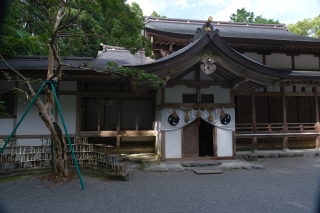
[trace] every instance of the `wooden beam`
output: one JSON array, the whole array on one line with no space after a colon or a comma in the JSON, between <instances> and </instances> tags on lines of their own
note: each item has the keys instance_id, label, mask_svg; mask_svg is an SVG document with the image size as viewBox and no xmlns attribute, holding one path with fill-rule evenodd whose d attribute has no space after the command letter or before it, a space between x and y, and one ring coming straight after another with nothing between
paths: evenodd
<instances>
[{"instance_id":1,"label":"wooden beam","mask_svg":"<svg viewBox=\"0 0 320 213\"><path fill-rule=\"evenodd\" d=\"M218 86L225 86L229 88L230 88L230 83L228 82L223 82L207 81L194 81L184 80L178 81L172 80L174 81L168 81L168 84L175 85L201 85Z\"/></svg>"},{"instance_id":2,"label":"wooden beam","mask_svg":"<svg viewBox=\"0 0 320 213\"><path fill-rule=\"evenodd\" d=\"M222 80L217 77L212 73L213 74L209 74L206 76L208 76L214 80L216 81L220 81Z\"/></svg>"},{"instance_id":3,"label":"wooden beam","mask_svg":"<svg viewBox=\"0 0 320 213\"><path fill-rule=\"evenodd\" d=\"M239 77L241 78L238 78L234 80L233 79L230 83L230 88L233 89L237 87L240 83L246 82L246 79L243 77Z\"/></svg>"},{"instance_id":4,"label":"wooden beam","mask_svg":"<svg viewBox=\"0 0 320 213\"><path fill-rule=\"evenodd\" d=\"M195 70L195 65L189 68L184 72L178 76L178 77L173 80L177 81L180 80L184 77L190 73Z\"/></svg>"},{"instance_id":5,"label":"wooden beam","mask_svg":"<svg viewBox=\"0 0 320 213\"><path fill-rule=\"evenodd\" d=\"M119 155L120 151L120 138L122 137L118 136L115 138L117 138L116 141L116 151Z\"/></svg>"}]
</instances>

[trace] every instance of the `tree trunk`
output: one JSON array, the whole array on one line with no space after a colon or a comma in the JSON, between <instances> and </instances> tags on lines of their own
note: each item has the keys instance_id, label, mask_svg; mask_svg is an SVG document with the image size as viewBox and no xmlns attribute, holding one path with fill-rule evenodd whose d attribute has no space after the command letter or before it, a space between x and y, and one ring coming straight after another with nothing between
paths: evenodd
<instances>
[{"instance_id":1,"label":"tree trunk","mask_svg":"<svg viewBox=\"0 0 320 213\"><path fill-rule=\"evenodd\" d=\"M68 175L67 162L67 149L66 142L63 136L61 129L57 123L54 119L51 113L51 110L49 111L36 104L39 110L39 115L44 122L47 127L50 131L52 135L52 139L54 144L54 157L55 173L59 176L66 176Z\"/></svg>"}]
</instances>

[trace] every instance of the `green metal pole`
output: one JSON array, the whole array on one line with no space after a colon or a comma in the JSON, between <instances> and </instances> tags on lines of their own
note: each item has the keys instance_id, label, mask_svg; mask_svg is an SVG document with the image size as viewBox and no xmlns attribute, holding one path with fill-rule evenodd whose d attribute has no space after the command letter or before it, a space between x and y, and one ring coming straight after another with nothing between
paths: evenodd
<instances>
[{"instance_id":1,"label":"green metal pole","mask_svg":"<svg viewBox=\"0 0 320 213\"><path fill-rule=\"evenodd\" d=\"M53 147L52 133L51 134L51 147L52 161L52 173L54 173L54 158L53 151L54 145ZM52 115L52 111L53 111L51 108L51 113Z\"/></svg>"},{"instance_id":2,"label":"green metal pole","mask_svg":"<svg viewBox=\"0 0 320 213\"><path fill-rule=\"evenodd\" d=\"M1 154L7 145L7 144L10 140L14 134L24 118L37 98L39 95L45 84L45 82L41 87L36 95L30 104L26 111L23 115L14 129L9 137L6 141L3 147L2 147L0 151L0 156Z\"/></svg>"},{"instance_id":3,"label":"green metal pole","mask_svg":"<svg viewBox=\"0 0 320 213\"><path fill-rule=\"evenodd\" d=\"M53 84L51 82L51 87L53 91L56 102L60 115L65 131L67 137L71 152L73 156L73 157L76 167L78 174L82 187L83 190L85 190L85 189L82 179L79 169L76 158L74 154L74 153L70 140L66 126L64 120L60 107L56 94Z\"/></svg>"}]
</instances>

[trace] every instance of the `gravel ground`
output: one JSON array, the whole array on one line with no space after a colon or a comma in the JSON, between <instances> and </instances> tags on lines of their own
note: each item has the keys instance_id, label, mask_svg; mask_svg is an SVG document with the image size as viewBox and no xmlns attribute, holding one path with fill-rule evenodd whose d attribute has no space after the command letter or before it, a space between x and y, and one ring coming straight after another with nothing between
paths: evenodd
<instances>
[{"instance_id":1,"label":"gravel ground","mask_svg":"<svg viewBox=\"0 0 320 213\"><path fill-rule=\"evenodd\" d=\"M87 190L82 191L79 181L62 184L58 186L40 180L36 177L8 182L0 184L0 197L1 207L0 212L24 212L44 212L48 213L65 212L89 213L102 212L202 212L288 212L315 212L315 206L320 197L316 198L319 181L320 158L300 157L302 158L258 159L256 163L266 166L265 170L231 170L219 175L197 175L192 172L155 172L145 173L137 169L138 164L127 162L127 168L131 168L130 181L126 182L108 181L85 177L83 179Z\"/></svg>"}]
</instances>

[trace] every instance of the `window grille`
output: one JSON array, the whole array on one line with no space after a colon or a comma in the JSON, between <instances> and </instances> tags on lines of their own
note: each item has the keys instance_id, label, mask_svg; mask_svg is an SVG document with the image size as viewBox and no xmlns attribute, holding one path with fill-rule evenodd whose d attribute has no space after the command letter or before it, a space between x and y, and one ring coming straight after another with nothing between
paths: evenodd
<instances>
[{"instance_id":1,"label":"window grille","mask_svg":"<svg viewBox=\"0 0 320 213\"><path fill-rule=\"evenodd\" d=\"M183 94L183 103L195 103L199 102L197 100L197 94Z\"/></svg>"},{"instance_id":2,"label":"window grille","mask_svg":"<svg viewBox=\"0 0 320 213\"><path fill-rule=\"evenodd\" d=\"M212 94L201 94L201 103L214 103L214 95Z\"/></svg>"}]
</instances>

